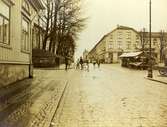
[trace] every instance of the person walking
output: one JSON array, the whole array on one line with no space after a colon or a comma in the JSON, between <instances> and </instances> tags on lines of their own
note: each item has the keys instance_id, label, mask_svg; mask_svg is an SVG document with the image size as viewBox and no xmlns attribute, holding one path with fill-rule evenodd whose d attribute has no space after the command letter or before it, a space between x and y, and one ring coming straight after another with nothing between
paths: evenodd
<instances>
[{"instance_id":1,"label":"person walking","mask_svg":"<svg viewBox=\"0 0 167 127\"><path fill-rule=\"evenodd\" d=\"M100 60L98 58L97 63L99 69L100 67Z\"/></svg>"},{"instance_id":2,"label":"person walking","mask_svg":"<svg viewBox=\"0 0 167 127\"><path fill-rule=\"evenodd\" d=\"M80 58L80 62L81 70L83 70L83 60L81 56Z\"/></svg>"},{"instance_id":3,"label":"person walking","mask_svg":"<svg viewBox=\"0 0 167 127\"><path fill-rule=\"evenodd\" d=\"M94 59L93 62L92 62L95 69L96 61Z\"/></svg>"},{"instance_id":4,"label":"person walking","mask_svg":"<svg viewBox=\"0 0 167 127\"><path fill-rule=\"evenodd\" d=\"M79 69L80 59L77 59L76 64L76 69Z\"/></svg>"},{"instance_id":5,"label":"person walking","mask_svg":"<svg viewBox=\"0 0 167 127\"><path fill-rule=\"evenodd\" d=\"M86 70L89 71L89 60L87 58L85 62L86 64Z\"/></svg>"},{"instance_id":6,"label":"person walking","mask_svg":"<svg viewBox=\"0 0 167 127\"><path fill-rule=\"evenodd\" d=\"M69 58L65 57L65 69L67 72L68 68L68 59Z\"/></svg>"}]
</instances>

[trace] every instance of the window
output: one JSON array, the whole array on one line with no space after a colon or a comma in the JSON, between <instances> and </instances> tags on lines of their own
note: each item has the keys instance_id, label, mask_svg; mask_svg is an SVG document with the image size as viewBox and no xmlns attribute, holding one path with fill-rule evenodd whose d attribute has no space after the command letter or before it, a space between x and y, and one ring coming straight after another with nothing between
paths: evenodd
<instances>
[{"instance_id":1,"label":"window","mask_svg":"<svg viewBox=\"0 0 167 127\"><path fill-rule=\"evenodd\" d=\"M153 41L157 41L156 37L155 39L154 37Z\"/></svg>"},{"instance_id":2,"label":"window","mask_svg":"<svg viewBox=\"0 0 167 127\"><path fill-rule=\"evenodd\" d=\"M22 33L21 40L22 38L22 43L21 47L22 51L29 51L30 49L29 36L29 22L24 18L22 18Z\"/></svg>"},{"instance_id":3,"label":"window","mask_svg":"<svg viewBox=\"0 0 167 127\"><path fill-rule=\"evenodd\" d=\"M130 46L132 45L128 44L127 45L127 49L130 49Z\"/></svg>"},{"instance_id":4,"label":"window","mask_svg":"<svg viewBox=\"0 0 167 127\"><path fill-rule=\"evenodd\" d=\"M4 3L5 2L0 1L0 43L7 44L9 44L9 25L10 11L10 7Z\"/></svg>"},{"instance_id":5,"label":"window","mask_svg":"<svg viewBox=\"0 0 167 127\"><path fill-rule=\"evenodd\" d=\"M155 46L157 43L157 39L155 37L153 40L153 45Z\"/></svg>"},{"instance_id":6,"label":"window","mask_svg":"<svg viewBox=\"0 0 167 127\"><path fill-rule=\"evenodd\" d=\"M128 44L131 44L131 41L127 41Z\"/></svg>"},{"instance_id":7,"label":"window","mask_svg":"<svg viewBox=\"0 0 167 127\"><path fill-rule=\"evenodd\" d=\"M139 35L136 35L136 38L137 40L140 39Z\"/></svg>"},{"instance_id":8,"label":"window","mask_svg":"<svg viewBox=\"0 0 167 127\"><path fill-rule=\"evenodd\" d=\"M133 44L133 47L136 48L137 48L137 44Z\"/></svg>"},{"instance_id":9,"label":"window","mask_svg":"<svg viewBox=\"0 0 167 127\"><path fill-rule=\"evenodd\" d=\"M29 13L30 13L30 10L28 2L25 0L22 1L22 6L25 11Z\"/></svg>"},{"instance_id":10,"label":"window","mask_svg":"<svg viewBox=\"0 0 167 127\"><path fill-rule=\"evenodd\" d=\"M118 48L121 49L122 47L121 43L118 43Z\"/></svg>"},{"instance_id":11,"label":"window","mask_svg":"<svg viewBox=\"0 0 167 127\"><path fill-rule=\"evenodd\" d=\"M113 39L113 36L111 34L110 39Z\"/></svg>"}]
</instances>

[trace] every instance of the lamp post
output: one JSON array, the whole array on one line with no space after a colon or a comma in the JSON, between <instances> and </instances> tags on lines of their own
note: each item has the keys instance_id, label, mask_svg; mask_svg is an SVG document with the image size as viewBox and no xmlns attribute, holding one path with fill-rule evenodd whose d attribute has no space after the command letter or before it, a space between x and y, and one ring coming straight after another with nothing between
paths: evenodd
<instances>
[{"instance_id":1,"label":"lamp post","mask_svg":"<svg viewBox=\"0 0 167 127\"><path fill-rule=\"evenodd\" d=\"M153 77L152 63L152 51L151 38L151 0L150 0L149 5L149 63L148 72L148 76L146 77L151 78Z\"/></svg>"}]
</instances>

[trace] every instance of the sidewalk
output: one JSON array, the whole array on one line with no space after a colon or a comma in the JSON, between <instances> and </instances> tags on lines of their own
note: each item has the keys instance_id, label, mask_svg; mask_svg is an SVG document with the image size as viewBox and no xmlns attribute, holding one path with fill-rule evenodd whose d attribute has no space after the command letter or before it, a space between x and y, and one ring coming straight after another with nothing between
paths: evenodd
<instances>
[{"instance_id":1,"label":"sidewalk","mask_svg":"<svg viewBox=\"0 0 167 127\"><path fill-rule=\"evenodd\" d=\"M154 70L153 73L153 78L148 78L147 76L147 79L157 82L162 83L167 85L167 77L165 76L160 75L158 71L159 70Z\"/></svg>"},{"instance_id":2,"label":"sidewalk","mask_svg":"<svg viewBox=\"0 0 167 127\"><path fill-rule=\"evenodd\" d=\"M0 94L1 101L0 106L1 111L0 112L0 116L3 115L3 119L0 119L0 125L6 126L29 127L49 127L53 116L58 108L59 104L68 84L68 82L65 76L65 71L60 72L60 71L53 70L49 70L35 69L34 72L34 78L32 79L26 79L13 84L9 87L2 90L3 92L5 92Z\"/></svg>"},{"instance_id":3,"label":"sidewalk","mask_svg":"<svg viewBox=\"0 0 167 127\"><path fill-rule=\"evenodd\" d=\"M34 68L37 70L65 70L65 64L62 64L56 67L52 67L40 68ZM67 69L73 69L74 67L73 63L70 67L70 68Z\"/></svg>"}]
</instances>

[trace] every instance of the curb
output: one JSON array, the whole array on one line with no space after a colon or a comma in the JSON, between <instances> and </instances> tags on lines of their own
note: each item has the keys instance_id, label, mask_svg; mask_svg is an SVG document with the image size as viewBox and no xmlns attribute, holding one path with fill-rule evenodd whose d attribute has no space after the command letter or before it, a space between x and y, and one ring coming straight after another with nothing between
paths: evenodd
<instances>
[{"instance_id":1,"label":"curb","mask_svg":"<svg viewBox=\"0 0 167 127\"><path fill-rule=\"evenodd\" d=\"M52 125L51 124L55 115L56 114L58 109L61 102L61 100L65 92L68 85L68 81L66 81L65 85L60 96L59 97L57 102L56 103L54 108L50 114L53 114L51 115L50 116L47 121L44 125L43 127L51 127Z\"/></svg>"},{"instance_id":2,"label":"curb","mask_svg":"<svg viewBox=\"0 0 167 127\"><path fill-rule=\"evenodd\" d=\"M145 77L146 79L157 82L164 84L166 84L167 86L167 82L155 79L151 78Z\"/></svg>"}]
</instances>

